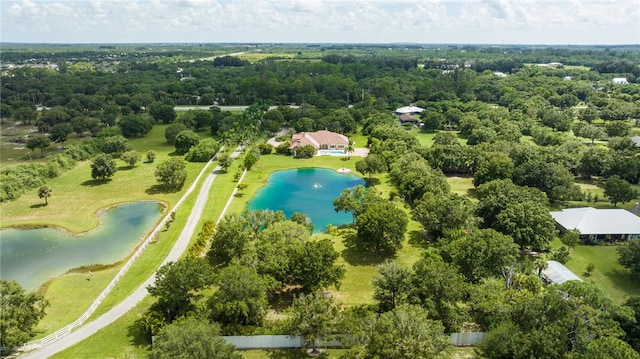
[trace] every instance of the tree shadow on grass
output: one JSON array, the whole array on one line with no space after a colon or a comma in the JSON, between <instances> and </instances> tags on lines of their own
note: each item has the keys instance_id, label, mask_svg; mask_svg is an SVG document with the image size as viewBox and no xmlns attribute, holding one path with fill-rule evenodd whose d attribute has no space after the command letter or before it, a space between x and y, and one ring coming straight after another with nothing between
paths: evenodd
<instances>
[{"instance_id":1,"label":"tree shadow on grass","mask_svg":"<svg viewBox=\"0 0 640 359\"><path fill-rule=\"evenodd\" d=\"M381 183L380 179L372 177L373 178L364 178L364 180L367 185L367 186L372 187L380 184Z\"/></svg>"},{"instance_id":2,"label":"tree shadow on grass","mask_svg":"<svg viewBox=\"0 0 640 359\"><path fill-rule=\"evenodd\" d=\"M176 188L160 185L161 184L157 184L152 186L145 190L145 193L150 195L166 193L172 193L176 192L180 190L180 188Z\"/></svg>"},{"instance_id":3,"label":"tree shadow on grass","mask_svg":"<svg viewBox=\"0 0 640 359\"><path fill-rule=\"evenodd\" d=\"M36 203L38 204L34 204L30 206L30 208L35 209L44 207L47 205L44 203Z\"/></svg>"},{"instance_id":4,"label":"tree shadow on grass","mask_svg":"<svg viewBox=\"0 0 640 359\"><path fill-rule=\"evenodd\" d=\"M360 266L377 265L385 261L385 260L394 258L393 254L382 252L373 252L365 248L358 239L356 231L352 231L348 233L343 234L345 248L341 254L345 261L354 266Z\"/></svg>"},{"instance_id":5,"label":"tree shadow on grass","mask_svg":"<svg viewBox=\"0 0 640 359\"><path fill-rule=\"evenodd\" d=\"M148 335L148 333L143 324L142 319L138 319L132 324L128 328L128 336L130 339L130 345L137 347L150 347L151 341Z\"/></svg>"},{"instance_id":6,"label":"tree shadow on grass","mask_svg":"<svg viewBox=\"0 0 640 359\"><path fill-rule=\"evenodd\" d=\"M301 293L300 288L296 287L290 287L274 293L269 293L269 297L268 299L270 307L279 312L283 311L289 308L293 304L293 299Z\"/></svg>"},{"instance_id":7,"label":"tree shadow on grass","mask_svg":"<svg viewBox=\"0 0 640 359\"><path fill-rule=\"evenodd\" d=\"M282 349L280 350L267 350L268 358L275 359L307 359L311 357L311 356L307 354L306 349ZM323 352L318 355L314 357L318 358L329 358L329 354L326 352Z\"/></svg>"},{"instance_id":8,"label":"tree shadow on grass","mask_svg":"<svg viewBox=\"0 0 640 359\"><path fill-rule=\"evenodd\" d=\"M131 170L135 168L135 166L131 166L127 165L125 166L121 166L117 167L117 171L126 171Z\"/></svg>"},{"instance_id":9,"label":"tree shadow on grass","mask_svg":"<svg viewBox=\"0 0 640 359\"><path fill-rule=\"evenodd\" d=\"M477 198L477 188L471 188L467 189L467 194L472 198Z\"/></svg>"},{"instance_id":10,"label":"tree shadow on grass","mask_svg":"<svg viewBox=\"0 0 640 359\"><path fill-rule=\"evenodd\" d=\"M424 231L417 230L413 230L409 232L409 236L408 243L412 245L413 246L422 248L426 249L430 246L432 242L427 238Z\"/></svg>"},{"instance_id":11,"label":"tree shadow on grass","mask_svg":"<svg viewBox=\"0 0 640 359\"><path fill-rule=\"evenodd\" d=\"M640 288L637 284L632 278L629 270L625 269L613 269L613 270L602 272L602 274L608 278L614 285L622 291L629 296L640 295Z\"/></svg>"},{"instance_id":12,"label":"tree shadow on grass","mask_svg":"<svg viewBox=\"0 0 640 359\"><path fill-rule=\"evenodd\" d=\"M81 183L82 186L86 186L93 187L99 186L110 182L112 180L110 179L90 179L92 180L87 180Z\"/></svg>"}]
</instances>

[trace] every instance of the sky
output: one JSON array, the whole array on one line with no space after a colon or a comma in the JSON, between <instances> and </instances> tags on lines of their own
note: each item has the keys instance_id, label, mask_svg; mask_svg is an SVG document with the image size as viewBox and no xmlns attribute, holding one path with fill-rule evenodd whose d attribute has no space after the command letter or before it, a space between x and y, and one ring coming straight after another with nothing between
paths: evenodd
<instances>
[{"instance_id":1,"label":"sky","mask_svg":"<svg viewBox=\"0 0 640 359\"><path fill-rule=\"evenodd\" d=\"M0 41L34 43L328 43L521 44L572 45L597 44L609 45L624 44L640 44L640 0L346 0L76 0L0 0Z\"/></svg>"}]
</instances>

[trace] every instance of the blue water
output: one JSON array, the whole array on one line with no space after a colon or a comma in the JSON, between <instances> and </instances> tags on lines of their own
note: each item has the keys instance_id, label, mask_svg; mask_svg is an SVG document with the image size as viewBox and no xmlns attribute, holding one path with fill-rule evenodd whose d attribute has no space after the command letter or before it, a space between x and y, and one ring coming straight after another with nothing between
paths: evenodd
<instances>
[{"instance_id":1,"label":"blue water","mask_svg":"<svg viewBox=\"0 0 640 359\"><path fill-rule=\"evenodd\" d=\"M146 232L153 228L161 214L163 208L156 202L143 201L121 205L102 212L100 216L101 223L97 228L79 236L73 235L51 228L32 229L28 230L8 229L0 231L0 279L15 280L25 289L31 291L36 289L50 278L64 273L70 269L86 265L115 263L125 258L131 251Z\"/></svg>"},{"instance_id":2,"label":"blue water","mask_svg":"<svg viewBox=\"0 0 640 359\"><path fill-rule=\"evenodd\" d=\"M364 180L351 174L342 174L330 169L310 168L274 172L269 177L267 185L259 190L254 198L249 201L248 206L249 210L263 209L282 210L288 218L295 212L302 212L310 218L314 225L314 232L324 232L329 224L340 225L352 222L352 214L345 212L335 212L333 202L341 193L343 189L365 184Z\"/></svg>"}]
</instances>

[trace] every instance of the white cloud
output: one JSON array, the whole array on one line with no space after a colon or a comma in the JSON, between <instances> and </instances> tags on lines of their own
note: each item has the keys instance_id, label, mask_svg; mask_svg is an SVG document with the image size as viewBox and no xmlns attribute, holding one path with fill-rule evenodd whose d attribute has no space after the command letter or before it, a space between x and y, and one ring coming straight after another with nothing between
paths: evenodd
<instances>
[{"instance_id":1,"label":"white cloud","mask_svg":"<svg viewBox=\"0 0 640 359\"><path fill-rule=\"evenodd\" d=\"M290 2L288 7L291 11L295 12L299 12L315 14L321 14L327 12L328 8L324 1L320 0L314 1L298 0L294 0Z\"/></svg>"},{"instance_id":2,"label":"white cloud","mask_svg":"<svg viewBox=\"0 0 640 359\"><path fill-rule=\"evenodd\" d=\"M286 42L456 42L493 43L506 41L518 43L640 43L640 9L637 0L600 1L593 0L350 0L99 0L2 0L0 4L2 41L25 42L204 42Z\"/></svg>"}]
</instances>

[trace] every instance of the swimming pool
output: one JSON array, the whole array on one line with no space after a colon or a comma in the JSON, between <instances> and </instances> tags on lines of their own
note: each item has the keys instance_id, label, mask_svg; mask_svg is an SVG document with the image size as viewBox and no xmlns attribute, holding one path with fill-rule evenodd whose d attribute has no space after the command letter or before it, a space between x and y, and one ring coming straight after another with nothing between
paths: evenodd
<instances>
[{"instance_id":1,"label":"swimming pool","mask_svg":"<svg viewBox=\"0 0 640 359\"><path fill-rule=\"evenodd\" d=\"M345 156L346 154L344 150L318 150L317 156Z\"/></svg>"}]
</instances>

